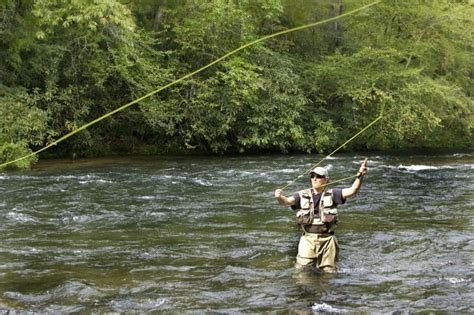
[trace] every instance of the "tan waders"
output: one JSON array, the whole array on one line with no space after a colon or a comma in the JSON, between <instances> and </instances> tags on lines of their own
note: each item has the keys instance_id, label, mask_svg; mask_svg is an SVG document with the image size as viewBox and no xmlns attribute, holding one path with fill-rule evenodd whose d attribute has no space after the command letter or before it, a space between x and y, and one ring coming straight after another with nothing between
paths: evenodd
<instances>
[{"instance_id":1,"label":"tan waders","mask_svg":"<svg viewBox=\"0 0 474 315\"><path fill-rule=\"evenodd\" d=\"M325 272L336 272L336 263L338 256L339 247L336 239L334 235L324 234L316 234L304 232L300 239L298 249L298 253L296 261L296 268L300 269L311 266L319 269Z\"/></svg>"}]
</instances>

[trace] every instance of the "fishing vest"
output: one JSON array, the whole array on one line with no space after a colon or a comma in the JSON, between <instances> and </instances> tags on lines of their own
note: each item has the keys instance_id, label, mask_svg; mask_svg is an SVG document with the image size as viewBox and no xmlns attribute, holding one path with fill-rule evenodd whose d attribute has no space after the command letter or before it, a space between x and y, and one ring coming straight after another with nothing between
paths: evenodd
<instances>
[{"instance_id":1,"label":"fishing vest","mask_svg":"<svg viewBox=\"0 0 474 315\"><path fill-rule=\"evenodd\" d=\"M337 204L334 202L332 189L326 190L322 193L319 203L319 215L315 215L315 207L312 193L313 189L306 189L298 192L300 199L300 206L301 208L296 214L298 224L302 225L302 226L305 231L305 226L321 226L322 230L332 233L337 223Z\"/></svg>"}]
</instances>

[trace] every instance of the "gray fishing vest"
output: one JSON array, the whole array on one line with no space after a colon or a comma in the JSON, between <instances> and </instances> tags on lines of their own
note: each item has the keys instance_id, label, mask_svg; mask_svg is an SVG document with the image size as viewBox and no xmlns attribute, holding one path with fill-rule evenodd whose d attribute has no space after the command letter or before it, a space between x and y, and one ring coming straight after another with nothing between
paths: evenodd
<instances>
[{"instance_id":1,"label":"gray fishing vest","mask_svg":"<svg viewBox=\"0 0 474 315\"><path fill-rule=\"evenodd\" d=\"M298 192L300 199L300 210L296 213L297 223L303 226L326 226L328 231L333 231L337 222L337 204L334 202L332 189L326 190L323 192L319 203L319 215L315 214L315 206L312 193L313 189L307 189Z\"/></svg>"}]
</instances>

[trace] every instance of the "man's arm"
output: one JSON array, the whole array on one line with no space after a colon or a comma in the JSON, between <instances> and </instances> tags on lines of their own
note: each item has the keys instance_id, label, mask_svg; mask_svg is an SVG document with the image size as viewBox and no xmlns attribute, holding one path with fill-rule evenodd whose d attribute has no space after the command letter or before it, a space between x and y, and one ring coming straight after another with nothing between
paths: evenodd
<instances>
[{"instance_id":1,"label":"man's arm","mask_svg":"<svg viewBox=\"0 0 474 315\"><path fill-rule=\"evenodd\" d=\"M275 197L280 205L284 205L289 206L295 205L295 199L292 197L288 197L284 196L281 189L276 189L275 192Z\"/></svg>"},{"instance_id":2,"label":"man's arm","mask_svg":"<svg viewBox=\"0 0 474 315\"><path fill-rule=\"evenodd\" d=\"M356 195L360 188L362 184L362 180L363 176L367 173L367 158L365 158L360 167L358 172L357 177L351 187L343 189L342 192L342 196L344 199L352 197Z\"/></svg>"}]
</instances>

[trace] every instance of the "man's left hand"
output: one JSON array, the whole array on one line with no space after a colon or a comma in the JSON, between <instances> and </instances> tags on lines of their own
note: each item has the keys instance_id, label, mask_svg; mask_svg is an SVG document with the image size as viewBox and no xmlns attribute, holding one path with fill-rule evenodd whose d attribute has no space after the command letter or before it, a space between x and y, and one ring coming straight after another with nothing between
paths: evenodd
<instances>
[{"instance_id":1,"label":"man's left hand","mask_svg":"<svg viewBox=\"0 0 474 315\"><path fill-rule=\"evenodd\" d=\"M364 176L367 172L368 171L367 164L368 159L366 157L365 159L362 163L359 169L358 173L362 176Z\"/></svg>"}]
</instances>

